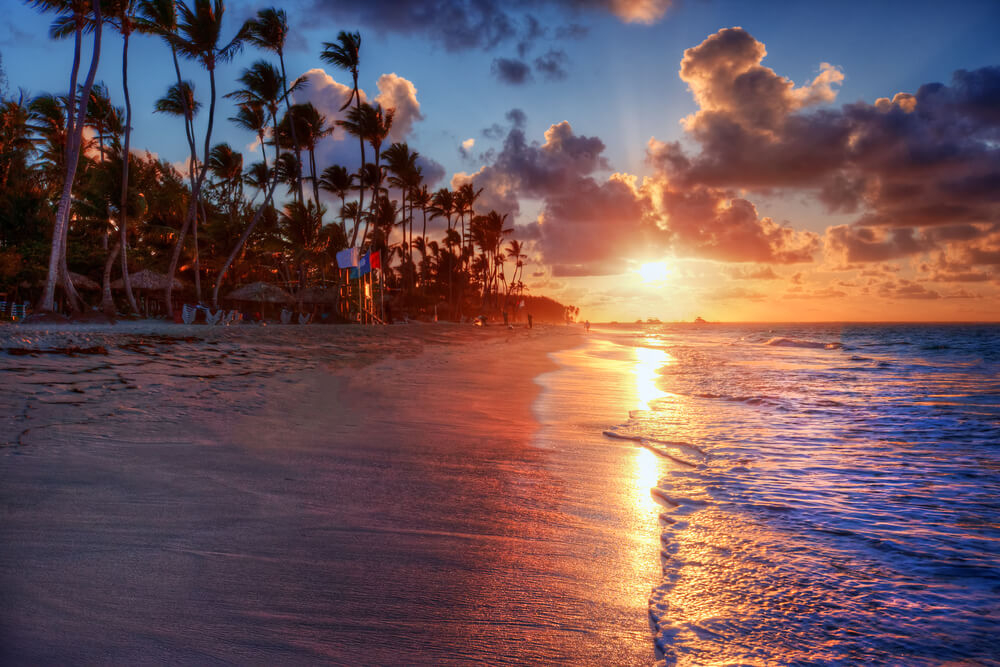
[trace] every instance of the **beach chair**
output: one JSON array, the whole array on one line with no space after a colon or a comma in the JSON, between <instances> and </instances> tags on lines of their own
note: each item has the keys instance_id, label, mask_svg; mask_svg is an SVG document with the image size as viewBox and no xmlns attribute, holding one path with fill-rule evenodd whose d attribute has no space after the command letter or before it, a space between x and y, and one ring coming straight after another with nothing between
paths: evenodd
<instances>
[{"instance_id":1,"label":"beach chair","mask_svg":"<svg viewBox=\"0 0 1000 667\"><path fill-rule=\"evenodd\" d=\"M5 319L8 317L7 312L7 301L0 301L0 319Z\"/></svg>"},{"instance_id":2,"label":"beach chair","mask_svg":"<svg viewBox=\"0 0 1000 667\"><path fill-rule=\"evenodd\" d=\"M298 316L298 323L301 325L309 324L312 320L312 313L306 314L300 313Z\"/></svg>"},{"instance_id":3,"label":"beach chair","mask_svg":"<svg viewBox=\"0 0 1000 667\"><path fill-rule=\"evenodd\" d=\"M207 325L216 325L220 322L225 311L221 309L213 314L209 308L205 308L205 317Z\"/></svg>"},{"instance_id":4,"label":"beach chair","mask_svg":"<svg viewBox=\"0 0 1000 667\"><path fill-rule=\"evenodd\" d=\"M28 307L28 302L24 302L26 303L20 304L16 303L12 305L12 313L11 311L12 320L16 322L22 320L26 315Z\"/></svg>"},{"instance_id":5,"label":"beach chair","mask_svg":"<svg viewBox=\"0 0 1000 667\"><path fill-rule=\"evenodd\" d=\"M197 316L197 308L184 304L182 310L182 319L185 324L192 324L195 320Z\"/></svg>"},{"instance_id":6,"label":"beach chair","mask_svg":"<svg viewBox=\"0 0 1000 667\"><path fill-rule=\"evenodd\" d=\"M282 309L280 316L281 323L286 325L290 323L293 314L292 311L286 309Z\"/></svg>"}]
</instances>

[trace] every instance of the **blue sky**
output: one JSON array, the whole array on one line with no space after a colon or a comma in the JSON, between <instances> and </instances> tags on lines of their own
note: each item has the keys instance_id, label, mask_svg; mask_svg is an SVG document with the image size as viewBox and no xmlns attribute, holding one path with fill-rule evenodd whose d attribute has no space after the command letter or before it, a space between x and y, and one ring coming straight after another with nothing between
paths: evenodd
<instances>
[{"instance_id":1,"label":"blue sky","mask_svg":"<svg viewBox=\"0 0 1000 667\"><path fill-rule=\"evenodd\" d=\"M858 102L868 105L932 82L950 83L954 72L1000 65L1000 2L861 2L836 3L683 1L669 5L662 0L552 0L542 3L457 0L352 2L312 1L283 3L295 32L286 59L290 75L324 67L318 57L323 41L332 41L339 29L362 32L361 86L374 97L377 77L391 72L414 85L421 115L404 140L444 168L443 187L457 173L475 174L492 165L495 178L476 179L477 188L498 182L496 161L512 128L505 115L512 108L524 111L523 135L527 143L543 144L549 127L567 120L575 137L600 138L603 160L584 175L589 187L602 187L614 171L647 178L657 170L647 161L648 141L679 142L690 158L708 151L680 122L700 108L678 71L685 52L725 28L740 26L768 51L760 65L800 87L809 85L827 62L843 75L831 98L792 113L812 113ZM823 237L809 263L777 261L778 254L746 256L683 249L675 240L652 243L657 256L637 258L669 262L668 280L656 285L634 280L637 266L624 266L620 275L586 268L596 263L555 251L546 232L532 227L546 210L553 221L561 208L550 193L520 185L516 221L537 242L535 293L551 293L590 308L594 319L652 316L681 320L703 312L721 319L765 319L792 305L800 313L807 302L814 312L808 319L838 319L824 314L857 311L857 303L870 303L873 318L887 309L903 320L915 302L898 297L911 282L940 297L921 301L942 319L977 319L998 305L996 265L978 267L987 278L940 285L941 267L959 261L963 248L924 243L922 253L889 252L882 284L860 292L863 262L853 261L854 273L830 259L830 227L855 224L859 211L832 210L817 203L814 188L781 183L763 188L729 181L725 198L746 197L761 216ZM61 92L68 82L72 42L53 42L46 37L51 18L21 3L3 0L8 22L0 27L0 48L11 91ZM133 145L178 164L187 154L182 132L176 120L152 114L152 104L173 80L168 50L156 38L138 36L130 52L130 85L135 113ZM223 97L244 67L267 54L249 48L218 72L220 98L214 139L245 149L254 139L224 120L235 110ZM106 31L99 75L120 103L120 38ZM439 22L406 21L402 7L415 12L422 7L449 7L472 18L467 26L453 13L450 32ZM531 80L518 85L500 81L494 72L499 58L521 61L532 69ZM233 2L228 3L229 34L266 3ZM989 214L971 221L981 226L974 250L991 252L998 240L988 226L996 223ZM565 76L551 80L533 66L535 59L553 53ZM183 68L204 101L209 88L205 74L188 62ZM625 304L606 284L632 280L637 295ZM760 282L731 278L740 271L749 275L768 266L781 277ZM629 15L646 8L666 9L650 23L628 22ZM556 255L570 261L580 275L558 275ZM794 285L811 287L814 299L790 301ZM463 158L458 145L474 138L474 147ZM525 38L530 15L537 22L534 37ZM326 69L339 83L348 83L348 74ZM912 226L916 238L932 227ZM886 240L888 227L874 235L879 242ZM936 260L938 271L919 270ZM483 130L498 124L492 139ZM507 20L510 32L495 28ZM831 291L832 283L851 283Z\"/></svg>"}]
</instances>

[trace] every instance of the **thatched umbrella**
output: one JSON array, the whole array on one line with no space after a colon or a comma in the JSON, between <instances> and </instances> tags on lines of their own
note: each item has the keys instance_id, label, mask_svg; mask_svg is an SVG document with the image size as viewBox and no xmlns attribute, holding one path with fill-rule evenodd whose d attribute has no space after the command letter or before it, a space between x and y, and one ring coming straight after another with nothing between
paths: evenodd
<instances>
[{"instance_id":1,"label":"thatched umbrella","mask_svg":"<svg viewBox=\"0 0 1000 667\"><path fill-rule=\"evenodd\" d=\"M95 291L99 291L102 286L95 281L81 274L73 272L69 272L70 277L73 284L77 289Z\"/></svg>"},{"instance_id":2,"label":"thatched umbrella","mask_svg":"<svg viewBox=\"0 0 1000 667\"><path fill-rule=\"evenodd\" d=\"M130 275L130 281L133 289L142 290L165 290L169 280L168 276L149 270L142 270ZM122 279L111 282L111 287L115 289L121 289L124 284ZM173 289L182 289L183 285L178 279L174 278L173 283Z\"/></svg>"},{"instance_id":3,"label":"thatched umbrella","mask_svg":"<svg viewBox=\"0 0 1000 667\"><path fill-rule=\"evenodd\" d=\"M310 287L301 291L297 296L297 300L303 303L320 304L335 304L339 302L339 291L335 288Z\"/></svg>"},{"instance_id":4,"label":"thatched umbrella","mask_svg":"<svg viewBox=\"0 0 1000 667\"><path fill-rule=\"evenodd\" d=\"M73 284L78 290L100 291L101 285L84 275L73 272L69 272L70 277ZM45 280L40 280L35 284L40 287L45 285ZM21 286L28 288L30 286L26 283Z\"/></svg>"},{"instance_id":5,"label":"thatched umbrella","mask_svg":"<svg viewBox=\"0 0 1000 667\"><path fill-rule=\"evenodd\" d=\"M262 303L290 303L295 300L288 292L276 286L262 282L255 282L239 288L228 294L226 298L238 301L248 301Z\"/></svg>"}]
</instances>

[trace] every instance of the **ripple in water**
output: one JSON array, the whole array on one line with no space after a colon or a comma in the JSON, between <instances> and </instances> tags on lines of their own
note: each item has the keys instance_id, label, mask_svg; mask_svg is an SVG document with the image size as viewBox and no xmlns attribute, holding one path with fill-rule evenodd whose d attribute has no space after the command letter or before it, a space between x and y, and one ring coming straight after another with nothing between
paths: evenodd
<instances>
[{"instance_id":1,"label":"ripple in water","mask_svg":"<svg viewBox=\"0 0 1000 667\"><path fill-rule=\"evenodd\" d=\"M688 327L666 326L617 334L621 343L663 349L671 360L657 375L657 388L666 394L606 434L631 439L674 461L673 470L652 492L661 506L663 580L650 597L650 612L666 664L939 664L950 662L998 665L996 639L1000 621L1000 326Z\"/></svg>"}]
</instances>

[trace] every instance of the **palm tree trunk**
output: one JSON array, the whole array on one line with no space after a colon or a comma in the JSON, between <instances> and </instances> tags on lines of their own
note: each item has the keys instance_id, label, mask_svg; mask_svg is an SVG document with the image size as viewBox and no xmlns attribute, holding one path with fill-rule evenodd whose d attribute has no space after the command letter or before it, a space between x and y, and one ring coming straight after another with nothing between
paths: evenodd
<instances>
[{"instance_id":1,"label":"palm tree trunk","mask_svg":"<svg viewBox=\"0 0 1000 667\"><path fill-rule=\"evenodd\" d=\"M130 306L135 314L139 312L131 286L127 263L127 200L129 180L130 143L132 116L132 111L127 76L129 34L127 28L123 34L123 59L122 64L123 90L126 107L126 120L123 153L123 167L120 206L121 264L121 269L124 288Z\"/></svg>"},{"instance_id":2,"label":"palm tree trunk","mask_svg":"<svg viewBox=\"0 0 1000 667\"><path fill-rule=\"evenodd\" d=\"M287 77L283 57L283 49L279 49L278 52L280 65L282 76L282 91L286 107L286 113L290 113L290 104ZM304 193L301 176L301 166L297 175L297 187L299 202L304 204ZM293 145L297 148L298 144L295 127L294 119L289 118Z\"/></svg>"},{"instance_id":3,"label":"palm tree trunk","mask_svg":"<svg viewBox=\"0 0 1000 667\"><path fill-rule=\"evenodd\" d=\"M102 282L102 294L101 309L104 314L110 317L114 316L116 313L110 285L112 271L114 263L118 256L120 248L120 239L116 239L114 247L108 255L104 267Z\"/></svg>"},{"instance_id":4,"label":"palm tree trunk","mask_svg":"<svg viewBox=\"0 0 1000 667\"><path fill-rule=\"evenodd\" d=\"M83 126L86 116L86 105L80 105L79 110L71 108L68 115L77 110L76 122L69 121L68 126L72 128L72 135L68 136L64 183L55 219L46 283L38 310L51 313L54 309L54 294L56 282L61 272L61 262L65 255L72 190L79 159ZM84 100L89 97L99 62L102 24L100 3L94 3L93 8L95 19L94 45L91 62L83 93ZM79 64L79 46L81 38L82 28L78 26L76 35L77 45L72 73L70 95L75 101L76 80ZM62 276L64 286L69 283L68 293L76 294L68 275Z\"/></svg>"},{"instance_id":5,"label":"palm tree trunk","mask_svg":"<svg viewBox=\"0 0 1000 667\"><path fill-rule=\"evenodd\" d=\"M185 237L192 224L197 212L196 206L197 202L196 190L197 168L198 161L193 122L193 110L189 109L187 95L182 95L182 102L184 106L185 133L188 141L190 154L189 163L189 179L192 193L184 223L179 232L177 242L172 253L165 293L166 312L168 316L173 316L172 293L174 280ZM171 45L172 58L179 89L183 90L183 81L180 70L175 47Z\"/></svg>"},{"instance_id":6,"label":"palm tree trunk","mask_svg":"<svg viewBox=\"0 0 1000 667\"><path fill-rule=\"evenodd\" d=\"M318 209L319 209L319 190L317 174L317 170L315 156L315 146L310 146L309 149L310 163L313 192L313 197Z\"/></svg>"},{"instance_id":7,"label":"palm tree trunk","mask_svg":"<svg viewBox=\"0 0 1000 667\"><path fill-rule=\"evenodd\" d=\"M219 291L225 275L247 240L260 220L266 207L270 205L275 190L278 184L277 169L263 201L261 205L257 210L252 220L243 233L221 268L218 275L213 289L212 298L212 304L213 308L218 309L218 299Z\"/></svg>"}]
</instances>

